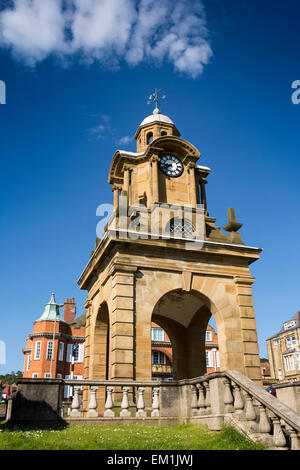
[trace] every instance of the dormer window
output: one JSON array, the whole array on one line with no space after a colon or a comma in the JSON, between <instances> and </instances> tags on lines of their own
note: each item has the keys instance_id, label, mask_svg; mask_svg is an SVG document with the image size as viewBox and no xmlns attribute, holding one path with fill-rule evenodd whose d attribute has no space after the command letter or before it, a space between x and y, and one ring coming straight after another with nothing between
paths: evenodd
<instances>
[{"instance_id":1,"label":"dormer window","mask_svg":"<svg viewBox=\"0 0 300 470\"><path fill-rule=\"evenodd\" d=\"M147 135L147 145L151 144L153 141L153 133L151 132L150 131Z\"/></svg>"}]
</instances>

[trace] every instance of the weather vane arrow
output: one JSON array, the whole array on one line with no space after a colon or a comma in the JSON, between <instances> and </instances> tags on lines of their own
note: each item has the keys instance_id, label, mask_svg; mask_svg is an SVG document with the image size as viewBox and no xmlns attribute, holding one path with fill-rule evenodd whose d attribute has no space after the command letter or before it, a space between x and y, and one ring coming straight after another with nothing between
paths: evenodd
<instances>
[{"instance_id":1,"label":"weather vane arrow","mask_svg":"<svg viewBox=\"0 0 300 470\"><path fill-rule=\"evenodd\" d=\"M165 99L166 97L166 95L164 94L159 98L158 94L162 92L162 89L155 89L155 91L154 92L150 94L147 104L154 103L155 103L155 109L158 109L158 104L160 99Z\"/></svg>"}]
</instances>

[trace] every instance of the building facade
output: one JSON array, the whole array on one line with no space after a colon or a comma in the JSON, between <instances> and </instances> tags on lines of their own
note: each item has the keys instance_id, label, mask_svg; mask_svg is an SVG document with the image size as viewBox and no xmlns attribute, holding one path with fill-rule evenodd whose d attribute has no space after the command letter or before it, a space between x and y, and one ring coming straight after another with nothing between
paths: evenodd
<instances>
[{"instance_id":1,"label":"building facade","mask_svg":"<svg viewBox=\"0 0 300 470\"><path fill-rule=\"evenodd\" d=\"M29 334L26 343L26 347L22 350L25 356L24 365L23 377L40 378L70 378L79 379L83 378L84 364L85 328L85 314L75 319L76 311L76 307L74 299L67 299L63 305L58 305L55 300L53 293L50 300L45 306L44 312L34 323L33 332ZM63 316L60 315L60 307L63 307ZM65 396L69 395L69 390L65 389Z\"/></svg>"},{"instance_id":2,"label":"building facade","mask_svg":"<svg viewBox=\"0 0 300 470\"><path fill-rule=\"evenodd\" d=\"M300 311L298 311L292 318L284 323L280 331L266 340L267 344L268 357L270 366L270 372L271 378L273 378L280 382L295 381L300 380Z\"/></svg>"},{"instance_id":3,"label":"building facade","mask_svg":"<svg viewBox=\"0 0 300 470\"><path fill-rule=\"evenodd\" d=\"M153 322L151 326L152 361L152 380L171 380L176 378L176 375L173 370L172 363L172 345L167 334L160 326ZM212 326L208 324L206 332L205 345L206 369L207 373L218 371L220 370L218 343L218 338L217 334Z\"/></svg>"}]
</instances>

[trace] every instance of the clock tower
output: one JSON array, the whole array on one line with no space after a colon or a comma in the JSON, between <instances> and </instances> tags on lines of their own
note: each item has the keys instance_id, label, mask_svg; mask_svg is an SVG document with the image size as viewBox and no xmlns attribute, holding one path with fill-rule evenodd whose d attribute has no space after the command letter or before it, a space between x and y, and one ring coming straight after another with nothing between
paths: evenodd
<instances>
[{"instance_id":1,"label":"clock tower","mask_svg":"<svg viewBox=\"0 0 300 470\"><path fill-rule=\"evenodd\" d=\"M78 282L81 289L87 290L86 319L85 379L151 380L151 322L155 322L165 330L173 346L173 376L178 379L197 377L205 373L205 334L209 320L213 315L218 331L221 370L236 369L255 381L261 382L260 364L252 292L253 279L248 266L258 259L261 249L244 244L238 231L242 224L237 221L232 207L228 211L228 223L223 227L227 234L215 225L216 219L209 215L205 189L210 168L199 164L200 153L195 146L182 138L173 121L161 113L156 105L153 113L142 121L135 134L137 152L117 150L112 159L108 180L112 186L114 211L101 238L97 238L94 250ZM188 220L182 217L188 212ZM153 225L157 229L153 236Z\"/></svg>"}]
</instances>

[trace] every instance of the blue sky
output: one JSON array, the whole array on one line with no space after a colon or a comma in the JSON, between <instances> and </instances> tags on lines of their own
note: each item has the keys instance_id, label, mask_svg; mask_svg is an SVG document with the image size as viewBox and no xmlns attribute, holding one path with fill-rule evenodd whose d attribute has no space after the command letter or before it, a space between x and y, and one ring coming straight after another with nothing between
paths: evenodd
<instances>
[{"instance_id":1,"label":"blue sky","mask_svg":"<svg viewBox=\"0 0 300 470\"><path fill-rule=\"evenodd\" d=\"M112 192L107 180L111 159L116 149L135 150L133 136L139 124L153 110L146 100L155 87L163 89L167 95L160 109L172 119L184 138L193 143L202 154L199 163L212 168L207 189L209 212L221 227L226 223L228 207L234 207L238 220L244 223L241 232L244 243L264 249L260 260L250 267L255 278L254 301L261 358L266 356L265 340L280 329L283 322L293 316L300 307L299 255L299 146L300 106L292 103L292 82L300 78L299 20L300 6L296 0L285 2L262 1L208 0L197 2L164 0L159 3L169 15L149 15L153 0L119 0L102 2L103 10L98 10L99 3L69 0L67 7L74 1L77 17L66 8L58 21L51 22L53 5L59 6L60 0L42 2L46 11L40 11L34 2L19 0L15 2L0 1L0 79L6 82L6 105L0 105L0 187L1 319L0 340L5 341L7 349L6 365L0 364L0 373L23 368L22 350L27 336L54 290L58 302L62 304L67 297L75 297L78 315L82 313L86 292L80 290L76 283L94 246L97 222L96 209L99 204L112 202ZM85 22L88 7L94 20L87 29ZM106 30L103 25L103 16L112 27ZM114 26L123 25L119 34Z\"/></svg>"}]
</instances>

